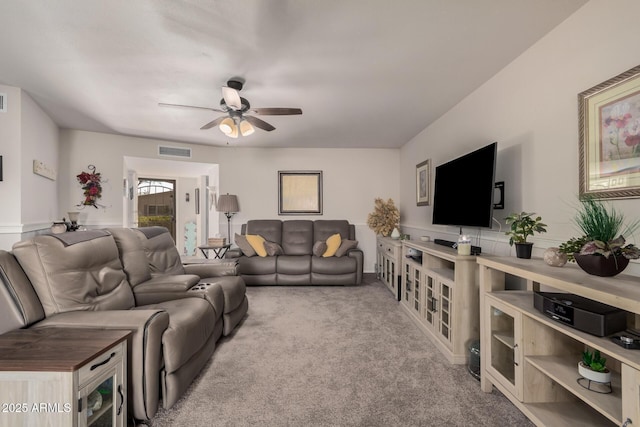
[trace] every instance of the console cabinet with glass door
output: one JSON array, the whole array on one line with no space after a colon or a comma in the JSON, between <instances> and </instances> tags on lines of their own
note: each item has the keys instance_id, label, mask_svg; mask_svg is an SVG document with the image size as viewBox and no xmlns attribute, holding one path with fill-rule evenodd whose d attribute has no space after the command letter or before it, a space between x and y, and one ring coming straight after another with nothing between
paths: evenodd
<instances>
[{"instance_id":1,"label":"console cabinet with glass door","mask_svg":"<svg viewBox=\"0 0 640 427\"><path fill-rule=\"evenodd\" d=\"M31 328L12 331L0 336L0 401L3 406L0 410L0 425L15 426L19 425L30 426L125 426L127 412L126 375L127 339L130 331L65 328Z\"/></svg>"},{"instance_id":2,"label":"console cabinet with glass door","mask_svg":"<svg viewBox=\"0 0 640 427\"><path fill-rule=\"evenodd\" d=\"M402 241L387 237L377 236L376 260L377 258L376 267L378 278L384 283L394 295L399 302L401 298L400 280L401 276L401 263Z\"/></svg>"},{"instance_id":3,"label":"console cabinet with glass door","mask_svg":"<svg viewBox=\"0 0 640 427\"><path fill-rule=\"evenodd\" d=\"M426 242L404 241L402 249L403 257L402 294L401 305L409 314L411 318L432 340L448 359L450 363L465 364L468 360L468 345L470 341L479 338L478 270L475 256L459 256L456 250Z\"/></svg>"},{"instance_id":4,"label":"console cabinet with glass door","mask_svg":"<svg viewBox=\"0 0 640 427\"><path fill-rule=\"evenodd\" d=\"M538 426L615 426L640 424L640 351L624 348L616 344L608 337L599 337L583 332L552 319L534 308L533 295L534 290L571 293L625 310L628 314L628 327L640 327L640 290L637 277L619 275L612 278L602 278L589 275L574 265L567 265L561 268L549 266L540 259L525 260L509 257L479 257L481 294L481 388L489 393L495 386ZM578 381L580 377L577 366L585 349L600 351L607 360L606 366L612 371L611 393L602 393L601 385L593 384L592 390L583 387ZM505 290L506 284L520 281L526 290Z\"/></svg>"}]
</instances>

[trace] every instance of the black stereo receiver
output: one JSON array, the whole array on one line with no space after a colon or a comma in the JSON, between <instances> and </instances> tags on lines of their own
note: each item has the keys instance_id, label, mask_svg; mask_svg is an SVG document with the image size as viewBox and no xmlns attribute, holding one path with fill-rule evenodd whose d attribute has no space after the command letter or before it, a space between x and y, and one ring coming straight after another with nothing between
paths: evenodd
<instances>
[{"instance_id":1,"label":"black stereo receiver","mask_svg":"<svg viewBox=\"0 0 640 427\"><path fill-rule=\"evenodd\" d=\"M578 330L602 337L621 331L626 329L626 312L617 308L573 294L544 292L534 292L534 307L547 316L557 321L568 325Z\"/></svg>"}]
</instances>

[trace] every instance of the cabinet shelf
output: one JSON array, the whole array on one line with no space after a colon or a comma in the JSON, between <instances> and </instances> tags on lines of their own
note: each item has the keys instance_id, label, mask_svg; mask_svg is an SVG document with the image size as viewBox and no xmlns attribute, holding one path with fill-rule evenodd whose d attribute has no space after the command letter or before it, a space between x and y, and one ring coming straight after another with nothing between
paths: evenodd
<instances>
[{"instance_id":1,"label":"cabinet shelf","mask_svg":"<svg viewBox=\"0 0 640 427\"><path fill-rule=\"evenodd\" d=\"M611 379L611 383L613 392L610 394L601 394L585 389L576 382L580 376L577 369L578 354L574 357L568 356L531 356L525 357L525 360L555 381L573 394L616 424L621 425L622 411L622 401L621 378L619 373L612 372Z\"/></svg>"},{"instance_id":2,"label":"cabinet shelf","mask_svg":"<svg viewBox=\"0 0 640 427\"><path fill-rule=\"evenodd\" d=\"M513 335L514 334L502 333L493 333L492 336L497 340L512 350L515 348L515 339Z\"/></svg>"},{"instance_id":3,"label":"cabinet shelf","mask_svg":"<svg viewBox=\"0 0 640 427\"><path fill-rule=\"evenodd\" d=\"M544 426L570 426L593 427L614 426L609 420L590 408L582 402L554 402L550 403L532 403L526 404L524 409L529 412L529 417L538 424ZM621 425L622 423L616 424Z\"/></svg>"},{"instance_id":4,"label":"cabinet shelf","mask_svg":"<svg viewBox=\"0 0 640 427\"><path fill-rule=\"evenodd\" d=\"M480 285L482 298L481 385L483 391L488 392L495 386L538 426L584 425L589 426L619 426L628 421L634 424L640 423L640 400L637 393L640 388L640 352L622 348L606 337L594 336L552 319L533 307L533 294L543 286L558 292L572 293L626 310L632 325L640 324L640 296L636 279L632 280L628 277L594 278L572 266L560 269L548 266L540 259L523 260L500 257L483 257L476 260L480 266ZM611 393L605 394L584 388L577 381L580 377L577 366L585 346L600 351L607 357L607 364L611 371ZM509 275L527 283L527 291L504 290L509 279ZM513 332L494 318L498 310L513 320ZM506 352L514 337L514 369L506 369L512 366Z\"/></svg>"}]
</instances>

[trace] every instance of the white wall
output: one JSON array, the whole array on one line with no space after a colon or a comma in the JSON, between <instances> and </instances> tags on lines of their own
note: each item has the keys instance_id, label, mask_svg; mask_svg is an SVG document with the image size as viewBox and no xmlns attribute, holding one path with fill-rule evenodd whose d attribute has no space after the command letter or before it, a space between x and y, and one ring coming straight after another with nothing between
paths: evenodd
<instances>
[{"instance_id":1,"label":"white wall","mask_svg":"<svg viewBox=\"0 0 640 427\"><path fill-rule=\"evenodd\" d=\"M81 220L90 226L122 226L123 199L122 194L123 156L157 158L157 148L159 144L192 148L194 159L201 163L219 163L218 194L230 193L238 196L241 211L232 218L232 234L240 231L241 224L250 219L346 219L356 225L356 235L365 254L365 272L373 272L375 261L375 235L366 225L367 214L373 209L373 202L376 197L399 199L399 149L272 149L209 147L198 145L63 129L61 133L61 151L60 181L66 183L60 194L60 208L77 203L81 194L80 188L75 179L75 175L92 163L109 183L104 185L102 202L107 209L84 208L87 217ZM278 170L323 170L323 216L277 216L277 174ZM227 220L223 213L218 215L220 229L226 234Z\"/></svg>"},{"instance_id":2,"label":"white wall","mask_svg":"<svg viewBox=\"0 0 640 427\"><path fill-rule=\"evenodd\" d=\"M48 229L57 215L58 188L56 182L33 173L33 159L41 160L54 169L58 168L59 145L58 140L58 128L27 93L18 88L0 85L0 92L6 94L7 113L0 113L0 153L3 157L3 180L0 184L0 198L2 205L0 212L0 249L11 249L13 243L42 229Z\"/></svg>"},{"instance_id":3,"label":"white wall","mask_svg":"<svg viewBox=\"0 0 640 427\"><path fill-rule=\"evenodd\" d=\"M637 20L640 15L640 2L633 0L618 0L614 8L610 2L592 0L486 83L413 139L401 149L400 169L402 225L405 231L455 240L457 229L431 225L431 207L417 207L415 203L415 163L430 157L434 166L494 141L498 141L497 181L505 180L507 196L505 211L494 211L496 218L504 218L509 212L522 210L538 212L549 226L548 233L531 239L535 244L535 255L540 255L544 248L557 245L578 233L571 222L577 204L578 186L578 94L635 66L640 62L636 54L640 31ZM502 233L483 231L483 251L502 255L513 254ZM633 199L611 202L631 220L640 217L640 201ZM626 270L636 275L640 270L638 262ZM632 239L638 245L640 235Z\"/></svg>"}]
</instances>

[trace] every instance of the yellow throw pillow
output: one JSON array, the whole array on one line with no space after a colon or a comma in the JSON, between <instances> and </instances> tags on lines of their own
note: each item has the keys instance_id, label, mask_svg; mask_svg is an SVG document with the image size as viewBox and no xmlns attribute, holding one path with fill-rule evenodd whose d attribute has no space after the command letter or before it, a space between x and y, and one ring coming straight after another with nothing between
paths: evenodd
<instances>
[{"instance_id":1,"label":"yellow throw pillow","mask_svg":"<svg viewBox=\"0 0 640 427\"><path fill-rule=\"evenodd\" d=\"M267 257L267 252L264 245L265 240L262 236L258 235L246 235L247 240L258 256L263 257Z\"/></svg>"},{"instance_id":2,"label":"yellow throw pillow","mask_svg":"<svg viewBox=\"0 0 640 427\"><path fill-rule=\"evenodd\" d=\"M341 238L339 233L337 233L329 237L326 242L327 248L327 249L323 255L323 257L330 257L334 256L341 244Z\"/></svg>"}]
</instances>

